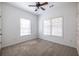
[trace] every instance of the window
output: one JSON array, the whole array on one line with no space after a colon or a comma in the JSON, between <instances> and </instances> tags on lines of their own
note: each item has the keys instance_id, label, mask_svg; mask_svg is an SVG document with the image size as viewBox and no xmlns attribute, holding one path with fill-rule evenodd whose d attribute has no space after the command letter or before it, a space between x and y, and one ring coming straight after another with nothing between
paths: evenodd
<instances>
[{"instance_id":1,"label":"window","mask_svg":"<svg viewBox=\"0 0 79 59\"><path fill-rule=\"evenodd\" d=\"M62 17L58 17L60 18L54 18L50 20L44 20L44 25L43 29L44 27L43 31L44 35L48 35L57 36L62 36L62 29L63 21Z\"/></svg>"},{"instance_id":2,"label":"window","mask_svg":"<svg viewBox=\"0 0 79 59\"><path fill-rule=\"evenodd\" d=\"M62 36L62 18L56 18L52 19L52 35L55 36Z\"/></svg>"},{"instance_id":3,"label":"window","mask_svg":"<svg viewBox=\"0 0 79 59\"><path fill-rule=\"evenodd\" d=\"M44 34L46 35L50 35L50 27L51 23L50 25L50 20L44 20Z\"/></svg>"},{"instance_id":4,"label":"window","mask_svg":"<svg viewBox=\"0 0 79 59\"><path fill-rule=\"evenodd\" d=\"M31 35L31 21L27 19L21 18L20 21L20 35L22 36L27 35Z\"/></svg>"}]
</instances>

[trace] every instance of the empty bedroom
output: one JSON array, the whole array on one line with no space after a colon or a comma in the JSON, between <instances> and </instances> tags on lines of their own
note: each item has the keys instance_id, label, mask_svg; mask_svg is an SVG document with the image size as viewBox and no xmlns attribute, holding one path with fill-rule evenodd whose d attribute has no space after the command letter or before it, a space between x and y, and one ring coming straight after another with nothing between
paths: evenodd
<instances>
[{"instance_id":1,"label":"empty bedroom","mask_svg":"<svg viewBox=\"0 0 79 59\"><path fill-rule=\"evenodd\" d=\"M3 56L78 56L79 52L79 19L79 3L75 2L0 2L0 55Z\"/></svg>"}]
</instances>

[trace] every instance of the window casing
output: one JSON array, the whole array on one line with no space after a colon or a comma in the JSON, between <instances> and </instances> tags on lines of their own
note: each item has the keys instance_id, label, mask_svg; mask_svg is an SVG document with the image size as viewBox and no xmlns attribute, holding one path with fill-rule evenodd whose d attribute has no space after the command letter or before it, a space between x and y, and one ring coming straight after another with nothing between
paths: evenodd
<instances>
[{"instance_id":1,"label":"window casing","mask_svg":"<svg viewBox=\"0 0 79 59\"><path fill-rule=\"evenodd\" d=\"M51 23L50 25L50 20L44 20L44 27L43 25L44 29L43 27L44 35L50 35L51 30L50 32L50 27Z\"/></svg>"},{"instance_id":2,"label":"window casing","mask_svg":"<svg viewBox=\"0 0 79 59\"><path fill-rule=\"evenodd\" d=\"M20 35L23 36L27 35L31 35L31 20L22 18L20 20Z\"/></svg>"},{"instance_id":3,"label":"window casing","mask_svg":"<svg viewBox=\"0 0 79 59\"><path fill-rule=\"evenodd\" d=\"M43 34L46 35L59 36L63 36L63 18L61 17L57 17L59 18L48 19L50 20L44 20L43 25Z\"/></svg>"}]
</instances>

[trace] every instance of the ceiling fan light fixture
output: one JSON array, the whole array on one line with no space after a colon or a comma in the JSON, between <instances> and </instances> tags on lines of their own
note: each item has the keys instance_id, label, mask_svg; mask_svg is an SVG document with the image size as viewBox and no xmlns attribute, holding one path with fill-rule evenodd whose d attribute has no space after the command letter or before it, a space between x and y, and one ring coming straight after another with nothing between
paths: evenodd
<instances>
[{"instance_id":1,"label":"ceiling fan light fixture","mask_svg":"<svg viewBox=\"0 0 79 59\"><path fill-rule=\"evenodd\" d=\"M36 5L27 5L30 7L34 7L38 8L34 10L37 11L40 7L42 10L46 10L41 6L43 6L48 4L48 2L45 2L41 4L40 2L36 2Z\"/></svg>"},{"instance_id":2,"label":"ceiling fan light fixture","mask_svg":"<svg viewBox=\"0 0 79 59\"><path fill-rule=\"evenodd\" d=\"M48 2L40 3L41 2L36 2L36 4L34 5L27 5L30 7L34 7L38 8L34 10L37 11L38 11L39 8L43 10L44 11L45 10L42 6L48 5ZM51 6L48 7L50 8L54 6L55 5L51 5Z\"/></svg>"}]
</instances>

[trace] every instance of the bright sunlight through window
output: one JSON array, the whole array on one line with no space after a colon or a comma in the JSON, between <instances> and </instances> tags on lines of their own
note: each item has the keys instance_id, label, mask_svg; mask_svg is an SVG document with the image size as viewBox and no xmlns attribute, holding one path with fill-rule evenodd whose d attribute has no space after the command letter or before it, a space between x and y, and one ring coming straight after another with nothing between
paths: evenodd
<instances>
[{"instance_id":1,"label":"bright sunlight through window","mask_svg":"<svg viewBox=\"0 0 79 59\"><path fill-rule=\"evenodd\" d=\"M23 36L27 35L31 35L31 20L26 19L22 18L20 20L20 35Z\"/></svg>"},{"instance_id":2,"label":"bright sunlight through window","mask_svg":"<svg viewBox=\"0 0 79 59\"><path fill-rule=\"evenodd\" d=\"M57 17L59 18L48 19L50 20L44 20L43 27L43 34L46 35L58 36L62 36L63 35L62 28L63 22L63 18L61 17Z\"/></svg>"}]
</instances>

